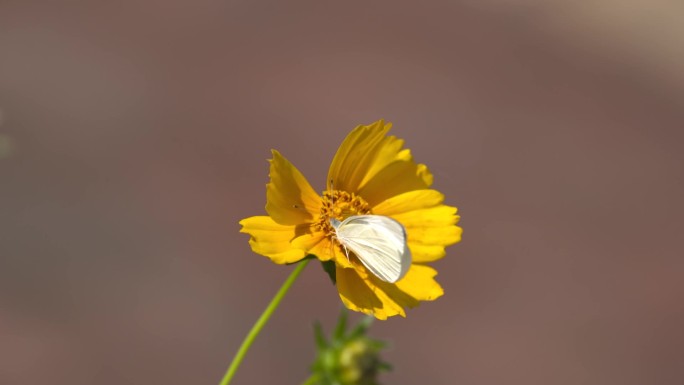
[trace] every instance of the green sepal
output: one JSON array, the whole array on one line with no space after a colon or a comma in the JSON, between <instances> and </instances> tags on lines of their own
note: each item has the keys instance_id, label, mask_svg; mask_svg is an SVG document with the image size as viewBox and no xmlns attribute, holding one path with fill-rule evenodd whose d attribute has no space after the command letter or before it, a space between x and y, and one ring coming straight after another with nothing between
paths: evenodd
<instances>
[{"instance_id":1,"label":"green sepal","mask_svg":"<svg viewBox=\"0 0 684 385\"><path fill-rule=\"evenodd\" d=\"M324 350L328 345L329 344L327 340L324 335L320 322L316 321L314 325L314 332L316 345L319 351Z\"/></svg>"},{"instance_id":2,"label":"green sepal","mask_svg":"<svg viewBox=\"0 0 684 385\"><path fill-rule=\"evenodd\" d=\"M351 339L359 337L365 335L365 334L368 329L372 324L374 319L372 316L364 316L355 327L349 334L349 338Z\"/></svg>"},{"instance_id":3,"label":"green sepal","mask_svg":"<svg viewBox=\"0 0 684 385\"><path fill-rule=\"evenodd\" d=\"M334 262L330 260L328 261L322 261L321 263L323 270L327 273L331 280L334 286L335 284L336 286L336 266Z\"/></svg>"},{"instance_id":4,"label":"green sepal","mask_svg":"<svg viewBox=\"0 0 684 385\"><path fill-rule=\"evenodd\" d=\"M347 311L343 309L340 314L339 319L338 317L338 322L333 333L333 339L335 340L339 340L343 339L346 331L348 317L348 313Z\"/></svg>"},{"instance_id":5,"label":"green sepal","mask_svg":"<svg viewBox=\"0 0 684 385\"><path fill-rule=\"evenodd\" d=\"M294 265L306 260L313 259L317 259L317 257L315 255L311 254L307 254L306 256L301 259L294 262L287 263L284 265Z\"/></svg>"}]
</instances>

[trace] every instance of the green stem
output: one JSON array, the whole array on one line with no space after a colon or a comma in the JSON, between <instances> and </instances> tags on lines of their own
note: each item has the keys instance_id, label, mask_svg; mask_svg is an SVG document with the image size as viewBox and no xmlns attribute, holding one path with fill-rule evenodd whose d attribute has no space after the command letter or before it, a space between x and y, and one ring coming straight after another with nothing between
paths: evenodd
<instances>
[{"instance_id":1,"label":"green stem","mask_svg":"<svg viewBox=\"0 0 684 385\"><path fill-rule=\"evenodd\" d=\"M283 284L262 314L253 326L240 347L219 385L228 385L235 374L244 357L256 338L293 284L305 266L309 263L310 259L308 258L298 264Z\"/></svg>"},{"instance_id":2,"label":"green stem","mask_svg":"<svg viewBox=\"0 0 684 385\"><path fill-rule=\"evenodd\" d=\"M319 377L317 374L313 374L303 383L301 384L304 385L312 385L318 383L319 379Z\"/></svg>"}]
</instances>

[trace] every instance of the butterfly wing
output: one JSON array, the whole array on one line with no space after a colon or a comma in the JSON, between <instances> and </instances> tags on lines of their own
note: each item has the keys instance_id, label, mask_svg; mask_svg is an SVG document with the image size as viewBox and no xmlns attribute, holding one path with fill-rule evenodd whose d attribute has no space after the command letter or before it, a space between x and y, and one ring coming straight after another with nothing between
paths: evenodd
<instances>
[{"instance_id":1,"label":"butterfly wing","mask_svg":"<svg viewBox=\"0 0 684 385\"><path fill-rule=\"evenodd\" d=\"M356 255L366 268L383 281L394 283L404 276L411 264L411 255L406 243L406 236L404 228L400 223L389 217L377 215L361 215L348 217L336 227L338 240Z\"/></svg>"}]
</instances>

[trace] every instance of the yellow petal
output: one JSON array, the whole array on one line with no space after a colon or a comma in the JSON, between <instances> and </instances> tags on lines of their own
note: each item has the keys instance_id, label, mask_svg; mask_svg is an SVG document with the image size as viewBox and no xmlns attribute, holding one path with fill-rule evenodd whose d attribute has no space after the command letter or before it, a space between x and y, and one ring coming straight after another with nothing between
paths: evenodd
<instances>
[{"instance_id":1,"label":"yellow petal","mask_svg":"<svg viewBox=\"0 0 684 385\"><path fill-rule=\"evenodd\" d=\"M307 254L311 254L321 261L333 260L336 264L338 266L345 268L352 268L354 266L343 252L338 245L334 244L331 240L322 233L305 234L296 238L291 242L292 246L304 250Z\"/></svg>"},{"instance_id":2,"label":"yellow petal","mask_svg":"<svg viewBox=\"0 0 684 385\"><path fill-rule=\"evenodd\" d=\"M330 253L332 246L328 240L322 232L310 234L305 234L294 239L291 246L305 250L306 253L315 255L319 260L324 261L330 260L332 256Z\"/></svg>"},{"instance_id":3,"label":"yellow petal","mask_svg":"<svg viewBox=\"0 0 684 385\"><path fill-rule=\"evenodd\" d=\"M358 192L371 206L378 204L389 198L411 191L427 189L432 181L432 176L426 166L417 164L410 160L397 160L388 163L363 185Z\"/></svg>"},{"instance_id":4,"label":"yellow petal","mask_svg":"<svg viewBox=\"0 0 684 385\"><path fill-rule=\"evenodd\" d=\"M443 195L435 190L418 190L393 197L376 206L372 211L376 214L390 216L400 222L405 228L407 235L407 241L414 262L432 262L445 256L444 248L460 241L462 229L456 225L459 219L456 207L442 205Z\"/></svg>"},{"instance_id":5,"label":"yellow petal","mask_svg":"<svg viewBox=\"0 0 684 385\"><path fill-rule=\"evenodd\" d=\"M439 245L426 245L418 243L407 242L407 244L411 253L413 261L417 263L430 262L438 260L444 257L446 254L445 246Z\"/></svg>"},{"instance_id":6,"label":"yellow petal","mask_svg":"<svg viewBox=\"0 0 684 385\"><path fill-rule=\"evenodd\" d=\"M281 264L293 263L298 261L303 258L306 254L304 250L292 247L291 242L297 235L298 231L296 226L290 226L278 224L271 218L267 216L256 216L240 220L242 227L240 232L250 234L250 239L249 244L255 253L266 256L276 263Z\"/></svg>"},{"instance_id":7,"label":"yellow petal","mask_svg":"<svg viewBox=\"0 0 684 385\"><path fill-rule=\"evenodd\" d=\"M373 179L380 176L386 168L397 163L402 164L402 171L401 178L416 179L415 183L419 184L425 188L429 187L432 183L433 178L426 165L422 164L415 164L412 157L409 149L403 149L404 141L394 136L388 136L381 141L377 148L377 154L373 160L364 178L360 183L359 187L363 189L370 189L365 185ZM386 127L392 127L389 122ZM396 170L388 173L390 174L396 172Z\"/></svg>"},{"instance_id":8,"label":"yellow petal","mask_svg":"<svg viewBox=\"0 0 684 385\"><path fill-rule=\"evenodd\" d=\"M411 160L410 150L402 150L404 141L394 136L389 136L382 139L377 147L377 152L364 177L360 182L360 186L365 185L371 178L390 164L396 161L404 161ZM387 127L391 127L391 123L387 123Z\"/></svg>"},{"instance_id":9,"label":"yellow petal","mask_svg":"<svg viewBox=\"0 0 684 385\"><path fill-rule=\"evenodd\" d=\"M445 255L444 247L455 244L461 240L462 228L456 225L459 218L455 213L457 208L442 205L432 209L418 210L398 215L392 216L405 226L407 237L407 243L412 255L413 261L418 263L425 262L432 262L441 258ZM437 216L427 221L423 220L424 212L437 212L450 213L441 216Z\"/></svg>"},{"instance_id":10,"label":"yellow petal","mask_svg":"<svg viewBox=\"0 0 684 385\"><path fill-rule=\"evenodd\" d=\"M427 266L417 264L413 264L405 277L396 283L397 288L411 297L419 301L431 301L441 297L444 293L442 287L438 284L434 278L437 274L436 270Z\"/></svg>"},{"instance_id":11,"label":"yellow petal","mask_svg":"<svg viewBox=\"0 0 684 385\"><path fill-rule=\"evenodd\" d=\"M413 264L404 278L394 284L381 281L376 277L358 269L346 269L337 267L337 284L340 296L343 302L349 309L373 315L379 319L385 319L392 316L399 315L405 317L405 308L412 308L418 305L420 301L431 301L443 295L443 289L434 279L437 273L434 269L426 266Z\"/></svg>"},{"instance_id":12,"label":"yellow petal","mask_svg":"<svg viewBox=\"0 0 684 385\"><path fill-rule=\"evenodd\" d=\"M418 164L417 170L417 174L423 181L428 187L432 185L433 181L433 176L426 165L424 164Z\"/></svg>"},{"instance_id":13,"label":"yellow petal","mask_svg":"<svg viewBox=\"0 0 684 385\"><path fill-rule=\"evenodd\" d=\"M383 304L377 296L376 296L368 285L368 281L361 278L355 269L351 268L342 268L337 265L336 272L336 282L340 297L345 306L351 310L373 315L380 319L386 319L387 316L383 310Z\"/></svg>"},{"instance_id":14,"label":"yellow petal","mask_svg":"<svg viewBox=\"0 0 684 385\"><path fill-rule=\"evenodd\" d=\"M443 201L444 197L439 191L430 189L410 191L399 195L394 196L374 206L373 211L374 214L390 216L414 210L434 207L438 205Z\"/></svg>"},{"instance_id":15,"label":"yellow petal","mask_svg":"<svg viewBox=\"0 0 684 385\"><path fill-rule=\"evenodd\" d=\"M402 149L404 141L393 136L385 136L391 126L381 120L367 126L359 126L350 133L340 146L331 165L327 179L332 182L335 189L358 193L371 205L378 203L392 196L409 191L428 188L432 182L432 176L425 165L415 163L408 149Z\"/></svg>"},{"instance_id":16,"label":"yellow petal","mask_svg":"<svg viewBox=\"0 0 684 385\"><path fill-rule=\"evenodd\" d=\"M456 215L457 211L455 207L438 204L436 206L390 213L383 212L382 215L390 215L395 219L406 225L411 224L426 226L443 226L455 224L457 223L459 217Z\"/></svg>"},{"instance_id":17,"label":"yellow petal","mask_svg":"<svg viewBox=\"0 0 684 385\"><path fill-rule=\"evenodd\" d=\"M371 170L374 169L374 162L379 153L385 148L385 145L394 146L401 145L396 138L391 139L389 144L385 135L391 127L391 124L386 124L381 120L369 125L356 127L345 139L338 149L329 169L328 178L328 182L332 181L334 189L352 192L356 192Z\"/></svg>"},{"instance_id":18,"label":"yellow petal","mask_svg":"<svg viewBox=\"0 0 684 385\"><path fill-rule=\"evenodd\" d=\"M266 210L270 217L276 222L283 225L294 225L312 222L320 212L321 206L321 199L316 193L302 174L285 158L278 151L272 150L273 158L270 162L270 181L267 185L267 199Z\"/></svg>"},{"instance_id":19,"label":"yellow petal","mask_svg":"<svg viewBox=\"0 0 684 385\"><path fill-rule=\"evenodd\" d=\"M316 256L319 260L323 261L327 261L333 258L333 246L327 238L322 235L318 242L311 247L307 252Z\"/></svg>"},{"instance_id":20,"label":"yellow petal","mask_svg":"<svg viewBox=\"0 0 684 385\"><path fill-rule=\"evenodd\" d=\"M356 264L360 264L357 258L356 263L352 262L353 255L350 251L350 256L347 256L345 252L338 246L333 248L334 256L334 260L337 266L344 268L354 268Z\"/></svg>"},{"instance_id":21,"label":"yellow petal","mask_svg":"<svg viewBox=\"0 0 684 385\"><path fill-rule=\"evenodd\" d=\"M411 242L429 245L443 245L445 246L454 244L459 241L462 232L460 228L456 226L450 226L430 227L422 225L412 226L406 225L407 237L407 242L411 243Z\"/></svg>"}]
</instances>

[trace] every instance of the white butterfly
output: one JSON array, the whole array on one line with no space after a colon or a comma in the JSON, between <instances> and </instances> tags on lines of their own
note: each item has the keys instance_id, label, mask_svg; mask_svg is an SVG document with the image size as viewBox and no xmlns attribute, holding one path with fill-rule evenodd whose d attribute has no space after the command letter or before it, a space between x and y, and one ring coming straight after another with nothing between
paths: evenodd
<instances>
[{"instance_id":1,"label":"white butterfly","mask_svg":"<svg viewBox=\"0 0 684 385\"><path fill-rule=\"evenodd\" d=\"M330 218L330 223L335 230L337 239L347 252L351 250L368 269L381 280L391 283L396 282L406 274L411 264L411 255L406 242L406 235L404 227L397 221L389 217L378 215L358 215L349 217L341 222L334 218Z\"/></svg>"}]
</instances>

